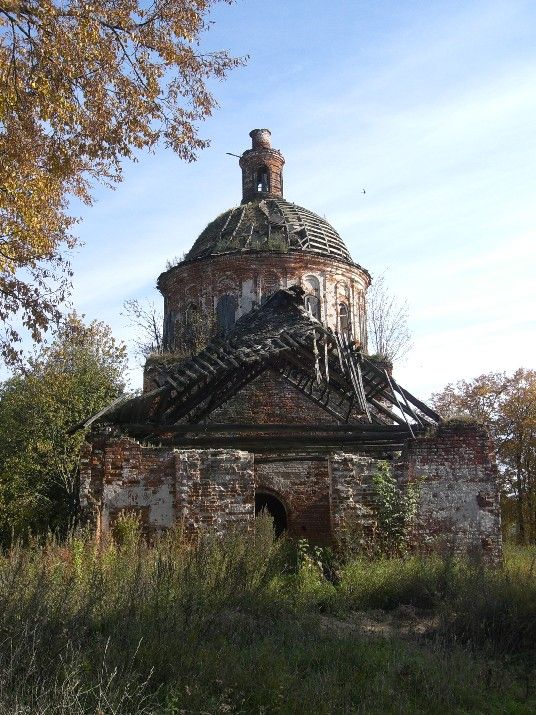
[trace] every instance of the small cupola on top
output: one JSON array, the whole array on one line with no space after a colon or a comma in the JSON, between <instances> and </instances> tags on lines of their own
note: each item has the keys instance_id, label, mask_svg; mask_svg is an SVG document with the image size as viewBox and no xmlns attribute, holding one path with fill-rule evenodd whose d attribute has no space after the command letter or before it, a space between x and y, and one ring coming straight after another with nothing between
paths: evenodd
<instances>
[{"instance_id":1,"label":"small cupola on top","mask_svg":"<svg viewBox=\"0 0 536 715\"><path fill-rule=\"evenodd\" d=\"M271 146L269 129L253 129L250 133L253 147L243 152L239 159L242 176L242 200L240 205L224 212L207 226L186 255L187 260L233 252L256 251L279 253L307 252L326 256L352 264L352 258L339 233L322 217L285 199L283 195L283 168L285 160L281 152Z\"/></svg>"},{"instance_id":2,"label":"small cupola on top","mask_svg":"<svg viewBox=\"0 0 536 715\"><path fill-rule=\"evenodd\" d=\"M249 135L252 140L252 148L244 151L240 159L239 164L242 170L242 204L259 198L276 197L283 197L283 167L286 161L280 151L271 147L271 132L267 129L253 129Z\"/></svg>"}]
</instances>

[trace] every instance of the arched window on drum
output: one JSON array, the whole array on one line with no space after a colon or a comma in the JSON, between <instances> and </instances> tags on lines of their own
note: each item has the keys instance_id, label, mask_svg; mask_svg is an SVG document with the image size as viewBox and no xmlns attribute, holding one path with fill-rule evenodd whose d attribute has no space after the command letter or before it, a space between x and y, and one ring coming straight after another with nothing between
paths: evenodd
<instances>
[{"instance_id":1,"label":"arched window on drum","mask_svg":"<svg viewBox=\"0 0 536 715\"><path fill-rule=\"evenodd\" d=\"M220 333L225 333L231 330L234 326L235 322L236 312L238 305L236 297L231 294L227 293L219 296L216 306L216 317L218 329Z\"/></svg>"},{"instance_id":2,"label":"arched window on drum","mask_svg":"<svg viewBox=\"0 0 536 715\"><path fill-rule=\"evenodd\" d=\"M349 338L351 334L351 329L350 312L347 303L341 302L338 309L339 325L339 333L347 335Z\"/></svg>"},{"instance_id":3,"label":"arched window on drum","mask_svg":"<svg viewBox=\"0 0 536 715\"><path fill-rule=\"evenodd\" d=\"M309 275L304 278L305 302L305 307L312 316L321 321L320 283L317 276Z\"/></svg>"}]
</instances>

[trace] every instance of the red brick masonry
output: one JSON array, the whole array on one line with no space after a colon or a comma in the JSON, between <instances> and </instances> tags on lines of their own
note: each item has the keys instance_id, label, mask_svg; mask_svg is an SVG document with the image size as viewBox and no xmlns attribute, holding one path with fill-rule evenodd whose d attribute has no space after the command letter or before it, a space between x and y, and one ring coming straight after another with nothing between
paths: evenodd
<instances>
[{"instance_id":1,"label":"red brick masonry","mask_svg":"<svg viewBox=\"0 0 536 715\"><path fill-rule=\"evenodd\" d=\"M149 531L160 531L180 524L189 536L206 529L220 534L233 525L249 528L255 519L255 491L276 495L285 508L290 535L323 544L340 542L356 521L371 522L367 496L377 461L369 456L339 452L309 454L275 452L261 455L235 449L173 449L169 447L144 447L134 440L105 429L90 435L84 450L81 469L81 504L83 512L98 533L107 531L120 510L139 510ZM409 440L395 471L400 482L420 480L416 548L426 552L441 550L479 554L493 563L501 558L501 546L498 480L489 439L484 429L474 426L451 429L440 427L433 435Z\"/></svg>"}]
</instances>

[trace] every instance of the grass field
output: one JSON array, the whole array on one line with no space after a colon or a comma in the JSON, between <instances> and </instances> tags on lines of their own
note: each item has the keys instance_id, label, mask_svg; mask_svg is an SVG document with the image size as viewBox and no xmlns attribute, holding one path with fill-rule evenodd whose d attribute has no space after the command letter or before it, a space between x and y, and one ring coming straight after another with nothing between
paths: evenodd
<instances>
[{"instance_id":1,"label":"grass field","mask_svg":"<svg viewBox=\"0 0 536 715\"><path fill-rule=\"evenodd\" d=\"M120 546L112 542L99 545L80 534L64 544L14 548L0 557L0 714L91 714L186 713L536 713L536 549L508 548L504 568L497 570L449 559L354 559L323 569L314 550L273 541L270 524L260 521L256 537L230 536L223 541L205 539L196 549L185 544L177 533L168 535L151 548L128 533Z\"/></svg>"}]
</instances>

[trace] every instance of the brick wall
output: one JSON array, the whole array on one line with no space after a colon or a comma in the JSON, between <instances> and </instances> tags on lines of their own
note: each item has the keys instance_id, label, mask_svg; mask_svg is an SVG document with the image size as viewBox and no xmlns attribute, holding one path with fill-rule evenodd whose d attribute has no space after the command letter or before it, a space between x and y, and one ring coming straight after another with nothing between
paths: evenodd
<instances>
[{"instance_id":1,"label":"brick wall","mask_svg":"<svg viewBox=\"0 0 536 715\"><path fill-rule=\"evenodd\" d=\"M205 530L221 533L233 526L252 527L255 511L255 490L276 496L285 507L289 533L295 538L306 538L318 544L344 543L350 529L358 525L366 532L373 522L370 506L371 482L378 461L365 455L338 452L313 454L279 450L268 454L253 454L235 449L175 450L169 447L143 447L134 440L108 430L93 433L83 452L81 467L81 504L84 514L98 533L108 530L120 511L137 511L148 531L153 533L180 523L190 536ZM420 480L416 548L420 551L445 551L476 554L496 563L501 557L501 541L498 480L490 441L484 429L470 426L456 429L441 427L433 435L409 440L395 471L400 484Z\"/></svg>"},{"instance_id":2,"label":"brick wall","mask_svg":"<svg viewBox=\"0 0 536 715\"><path fill-rule=\"evenodd\" d=\"M377 469L378 460L365 456L346 453L337 453L330 456L330 468L333 536L335 543L342 545L364 533L373 526L374 521L370 507L370 498L372 478Z\"/></svg>"},{"instance_id":3,"label":"brick wall","mask_svg":"<svg viewBox=\"0 0 536 715\"><path fill-rule=\"evenodd\" d=\"M273 371L267 370L248 384L237 394L220 407L210 414L210 421L216 423L318 424L319 423L333 424L337 421L322 408L314 403L306 396Z\"/></svg>"},{"instance_id":4,"label":"brick wall","mask_svg":"<svg viewBox=\"0 0 536 715\"><path fill-rule=\"evenodd\" d=\"M181 524L190 536L204 529L219 533L237 523L247 526L254 522L254 490L253 455L236 450L174 450L167 447L143 447L133 439L103 432L93 435L84 448L81 463L81 484L80 499L83 516L93 527L98 534L108 531L120 512L138 513L147 532L152 534Z\"/></svg>"},{"instance_id":5,"label":"brick wall","mask_svg":"<svg viewBox=\"0 0 536 715\"><path fill-rule=\"evenodd\" d=\"M216 449L214 450L178 450L174 452L176 463L176 483L177 487L175 509L178 521L182 522L187 535L192 536L201 531L208 531L221 535L228 529L235 526L250 527L253 523L255 512L255 499L253 455L245 451Z\"/></svg>"},{"instance_id":6,"label":"brick wall","mask_svg":"<svg viewBox=\"0 0 536 715\"><path fill-rule=\"evenodd\" d=\"M481 427L469 425L454 428L440 427L433 436L409 440L398 469L400 481L420 480L420 498L418 516L418 538L420 549L425 551L434 550L469 553L480 555L491 561L499 561L501 554L500 496L497 472L491 442L486 431Z\"/></svg>"},{"instance_id":7,"label":"brick wall","mask_svg":"<svg viewBox=\"0 0 536 715\"><path fill-rule=\"evenodd\" d=\"M134 511L138 510L149 531L157 531L171 527L176 522L173 507L175 487L175 456L166 448L142 448L135 440L110 433L97 433L85 447L81 462L81 507L86 517L99 532L108 530L120 511Z\"/></svg>"}]
</instances>

